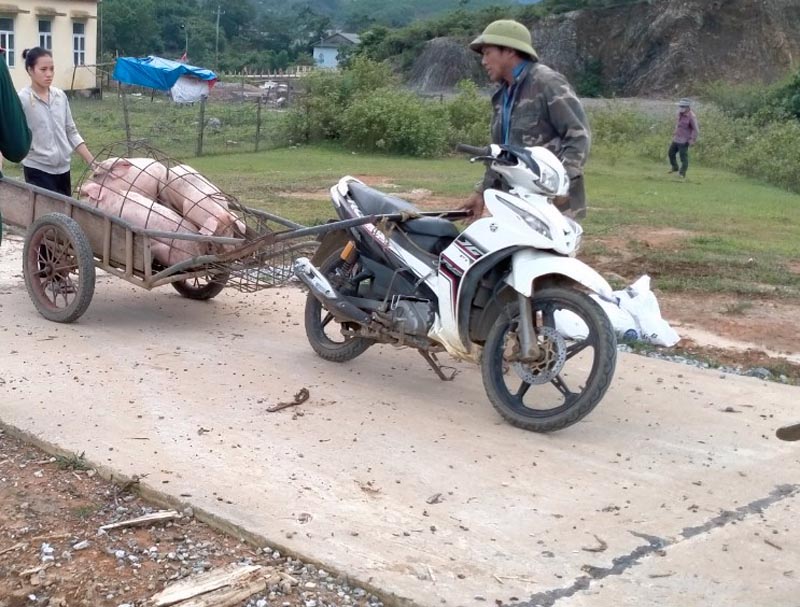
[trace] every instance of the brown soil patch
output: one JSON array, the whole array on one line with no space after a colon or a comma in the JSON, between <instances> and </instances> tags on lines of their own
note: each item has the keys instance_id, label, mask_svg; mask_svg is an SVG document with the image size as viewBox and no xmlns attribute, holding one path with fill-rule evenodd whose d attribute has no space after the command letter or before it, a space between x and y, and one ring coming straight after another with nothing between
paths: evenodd
<instances>
[{"instance_id":1,"label":"brown soil patch","mask_svg":"<svg viewBox=\"0 0 800 607\"><path fill-rule=\"evenodd\" d=\"M800 355L800 306L791 303L763 300L744 300L726 296L671 294L663 294L659 294L659 303L664 317L674 324L680 334L682 326L688 329L699 328L719 336L765 351L773 352L777 355Z\"/></svg>"},{"instance_id":2,"label":"brown soil patch","mask_svg":"<svg viewBox=\"0 0 800 607\"><path fill-rule=\"evenodd\" d=\"M694 234L689 231L667 228L658 230L649 228L637 230L634 226L625 239L618 236L587 237L587 253L581 257L606 277L628 284L646 272L653 278L652 286L657 295L662 314L683 338L679 345L686 353L707 358L725 365L740 366L744 368L761 367L786 369L784 374L800 382L800 303L793 300L781 300L763 296L748 298L722 294L666 293L659 292L658 277L662 271L689 276L719 275L721 268L708 264L683 262L677 259L665 262L668 266L659 267L631 248L643 248L667 252L678 251L685 240ZM792 262L789 268L800 271L800 262Z\"/></svg>"},{"instance_id":3,"label":"brown soil patch","mask_svg":"<svg viewBox=\"0 0 800 607\"><path fill-rule=\"evenodd\" d=\"M124 604L139 605L173 581L228 565L245 562L263 566L289 575L295 582L284 581L253 596L250 600L266 599L270 605L304 606L315 600L318 605L367 605L380 603L361 589L346 591L349 601L337 594L345 580L324 575L314 567L282 556L269 549L262 550L214 530L196 520L188 509L175 521L151 526L98 533L99 526L120 520L127 520L159 509L133 493L102 479L92 470L68 469L53 458L0 430L0 607L117 607ZM237 607L248 605L243 600Z\"/></svg>"}]
</instances>

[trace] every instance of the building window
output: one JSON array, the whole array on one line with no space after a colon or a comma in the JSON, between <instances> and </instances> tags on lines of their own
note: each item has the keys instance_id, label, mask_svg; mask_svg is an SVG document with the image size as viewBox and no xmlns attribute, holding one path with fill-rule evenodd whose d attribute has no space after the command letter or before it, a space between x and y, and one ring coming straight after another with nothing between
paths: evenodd
<instances>
[{"instance_id":1,"label":"building window","mask_svg":"<svg viewBox=\"0 0 800 607\"><path fill-rule=\"evenodd\" d=\"M85 65L85 49L86 35L85 37L86 24L82 22L73 22L73 66L80 66Z\"/></svg>"},{"instance_id":2,"label":"building window","mask_svg":"<svg viewBox=\"0 0 800 607\"><path fill-rule=\"evenodd\" d=\"M48 50L52 50L52 22L49 20L39 20L39 47Z\"/></svg>"},{"instance_id":3,"label":"building window","mask_svg":"<svg viewBox=\"0 0 800 607\"><path fill-rule=\"evenodd\" d=\"M7 64L9 68L13 68L15 65L15 61L14 20L10 18L0 18L0 46L6 50L5 55Z\"/></svg>"}]
</instances>

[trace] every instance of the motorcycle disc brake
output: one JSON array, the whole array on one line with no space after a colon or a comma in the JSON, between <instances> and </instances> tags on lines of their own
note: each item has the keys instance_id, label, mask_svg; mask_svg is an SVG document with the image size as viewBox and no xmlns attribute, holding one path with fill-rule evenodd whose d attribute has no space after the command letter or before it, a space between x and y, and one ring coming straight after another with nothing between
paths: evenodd
<instances>
[{"instance_id":1,"label":"motorcycle disc brake","mask_svg":"<svg viewBox=\"0 0 800 607\"><path fill-rule=\"evenodd\" d=\"M539 339L539 346L542 350L543 355L540 361L531 363L527 362L512 362L511 367L524 382L534 385L539 385L551 382L560 372L566 362L567 346L564 338L556 329L549 327L539 327L537 331Z\"/></svg>"}]
</instances>

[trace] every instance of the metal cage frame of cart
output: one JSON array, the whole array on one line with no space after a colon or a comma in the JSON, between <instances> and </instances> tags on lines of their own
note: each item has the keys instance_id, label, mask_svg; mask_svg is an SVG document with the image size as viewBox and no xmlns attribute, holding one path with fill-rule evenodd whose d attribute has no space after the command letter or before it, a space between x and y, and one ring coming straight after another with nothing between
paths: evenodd
<instances>
[{"instance_id":1,"label":"metal cage frame of cart","mask_svg":"<svg viewBox=\"0 0 800 607\"><path fill-rule=\"evenodd\" d=\"M23 273L28 292L38 311L48 320L65 323L77 320L88 308L94 293L96 267L148 291L170 283L182 296L193 299L209 299L220 293L226 284L243 291L255 291L285 282L291 274L291 261L294 256L313 254L319 235L377 221L379 217L371 216L307 227L264 211L239 205L233 209L245 213L259 225L248 239L159 231L141 228L79 200L10 178L0 177L0 215L6 224L27 230L23 255ZM189 240L215 245L222 253L199 256L164 268L154 267L151 247L153 240L158 239ZM77 280L63 280L64 272L76 272ZM69 258L70 268L57 266L61 257ZM281 261L277 276L269 262L277 259Z\"/></svg>"}]
</instances>

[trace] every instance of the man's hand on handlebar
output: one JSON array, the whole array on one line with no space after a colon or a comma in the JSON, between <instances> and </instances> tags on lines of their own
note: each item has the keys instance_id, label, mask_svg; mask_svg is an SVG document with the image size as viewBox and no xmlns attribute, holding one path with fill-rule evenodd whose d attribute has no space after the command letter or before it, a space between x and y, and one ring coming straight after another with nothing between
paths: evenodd
<instances>
[{"instance_id":1,"label":"man's hand on handlebar","mask_svg":"<svg viewBox=\"0 0 800 607\"><path fill-rule=\"evenodd\" d=\"M460 209L470 212L470 216L467 221L471 223L479 219L484 215L485 207L483 194L480 192L473 192Z\"/></svg>"}]
</instances>

